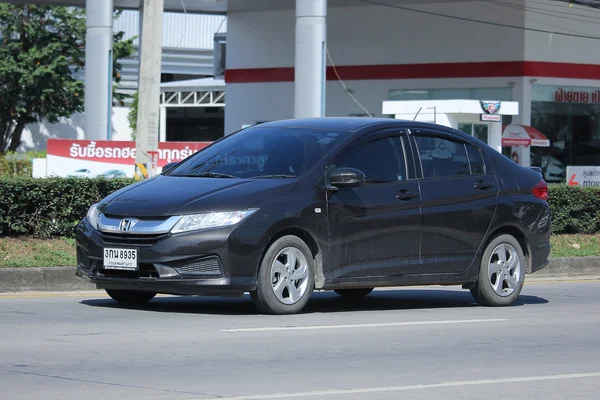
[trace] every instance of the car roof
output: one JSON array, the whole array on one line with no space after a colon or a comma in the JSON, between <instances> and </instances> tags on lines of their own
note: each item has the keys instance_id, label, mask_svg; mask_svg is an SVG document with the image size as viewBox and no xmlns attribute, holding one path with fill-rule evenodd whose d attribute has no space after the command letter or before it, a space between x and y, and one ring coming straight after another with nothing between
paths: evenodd
<instances>
[{"instance_id":1,"label":"car roof","mask_svg":"<svg viewBox=\"0 0 600 400\"><path fill-rule=\"evenodd\" d=\"M455 130L447 127L435 124L413 121L388 118L360 117L319 117L315 118L289 119L263 123L252 127L268 127L291 128L300 128L319 129L338 130L342 131L355 132L363 128L377 125L395 127L411 127L434 128L451 132L456 132Z\"/></svg>"}]
</instances>

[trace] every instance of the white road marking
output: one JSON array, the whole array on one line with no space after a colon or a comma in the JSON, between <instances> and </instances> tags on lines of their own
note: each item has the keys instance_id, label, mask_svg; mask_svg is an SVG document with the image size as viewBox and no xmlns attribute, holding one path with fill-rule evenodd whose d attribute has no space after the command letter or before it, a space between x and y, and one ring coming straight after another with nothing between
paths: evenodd
<instances>
[{"instance_id":1,"label":"white road marking","mask_svg":"<svg viewBox=\"0 0 600 400\"><path fill-rule=\"evenodd\" d=\"M504 383L517 383L556 380L589 378L596 377L600 377L600 372L595 372L591 373L571 374L507 378L464 381L453 381L431 384L422 384L399 386L380 387L349 389L313 391L309 392L281 393L225 397L218 398L218 400L254 400L277 399L283 399L303 397L331 396L349 395L371 393L394 392L418 390L465 386L471 386Z\"/></svg>"},{"instance_id":2,"label":"white road marking","mask_svg":"<svg viewBox=\"0 0 600 400\"><path fill-rule=\"evenodd\" d=\"M290 326L272 327L249 328L223 329L222 332L251 332L274 331L297 330L316 330L331 329L354 328L392 327L397 326L431 325L456 324L480 323L503 322L508 321L508 319L475 319L471 320L448 320L426 321L410 321L387 323L361 324L341 325Z\"/></svg>"}]
</instances>

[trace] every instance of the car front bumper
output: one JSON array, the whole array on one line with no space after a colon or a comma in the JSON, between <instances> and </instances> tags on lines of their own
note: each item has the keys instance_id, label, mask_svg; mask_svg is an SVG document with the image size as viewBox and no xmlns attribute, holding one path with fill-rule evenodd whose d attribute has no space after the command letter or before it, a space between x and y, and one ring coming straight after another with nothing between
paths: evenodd
<instances>
[{"instance_id":1,"label":"car front bumper","mask_svg":"<svg viewBox=\"0 0 600 400\"><path fill-rule=\"evenodd\" d=\"M76 228L77 267L76 276L95 284L98 289L141 290L167 294L237 296L256 289L256 276L261 253L253 240L241 240L235 236L235 228L231 227L179 234L143 235L122 235L101 233L93 228L85 217ZM103 256L105 247L128 249L136 249L138 253L138 267L136 271L108 269L104 268Z\"/></svg>"}]
</instances>

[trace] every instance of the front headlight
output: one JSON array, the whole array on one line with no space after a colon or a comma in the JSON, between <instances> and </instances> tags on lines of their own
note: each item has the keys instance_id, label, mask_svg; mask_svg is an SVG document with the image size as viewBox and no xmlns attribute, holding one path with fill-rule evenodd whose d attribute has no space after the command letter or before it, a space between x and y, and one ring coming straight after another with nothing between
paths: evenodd
<instances>
[{"instance_id":1,"label":"front headlight","mask_svg":"<svg viewBox=\"0 0 600 400\"><path fill-rule=\"evenodd\" d=\"M89 209L87 215L87 219L94 229L98 229L98 224L100 215L100 211L98 209L98 204L93 204Z\"/></svg>"},{"instance_id":2,"label":"front headlight","mask_svg":"<svg viewBox=\"0 0 600 400\"><path fill-rule=\"evenodd\" d=\"M256 209L252 209L250 210L206 213L202 214L186 215L179 220L172 229L171 232L174 233L186 232L211 228L218 228L237 224L258 210Z\"/></svg>"}]
</instances>

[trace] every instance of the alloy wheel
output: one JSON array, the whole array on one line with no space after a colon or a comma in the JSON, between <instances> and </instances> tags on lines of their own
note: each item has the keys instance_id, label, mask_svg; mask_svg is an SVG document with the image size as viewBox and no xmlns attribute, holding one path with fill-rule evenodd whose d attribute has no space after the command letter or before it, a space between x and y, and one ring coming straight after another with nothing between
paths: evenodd
<instances>
[{"instance_id":1,"label":"alloy wheel","mask_svg":"<svg viewBox=\"0 0 600 400\"><path fill-rule=\"evenodd\" d=\"M488 275L489 281L495 293L502 297L510 296L518 286L522 271L520 259L516 249L510 244L506 243L502 243L497 246L493 250L488 263Z\"/></svg>"},{"instance_id":2,"label":"alloy wheel","mask_svg":"<svg viewBox=\"0 0 600 400\"><path fill-rule=\"evenodd\" d=\"M294 247L286 247L279 252L272 263L270 276L273 293L280 302L287 305L291 305L296 303L302 299L308 288L309 277L308 270L309 272L308 262L303 253L298 249Z\"/></svg>"}]
</instances>

